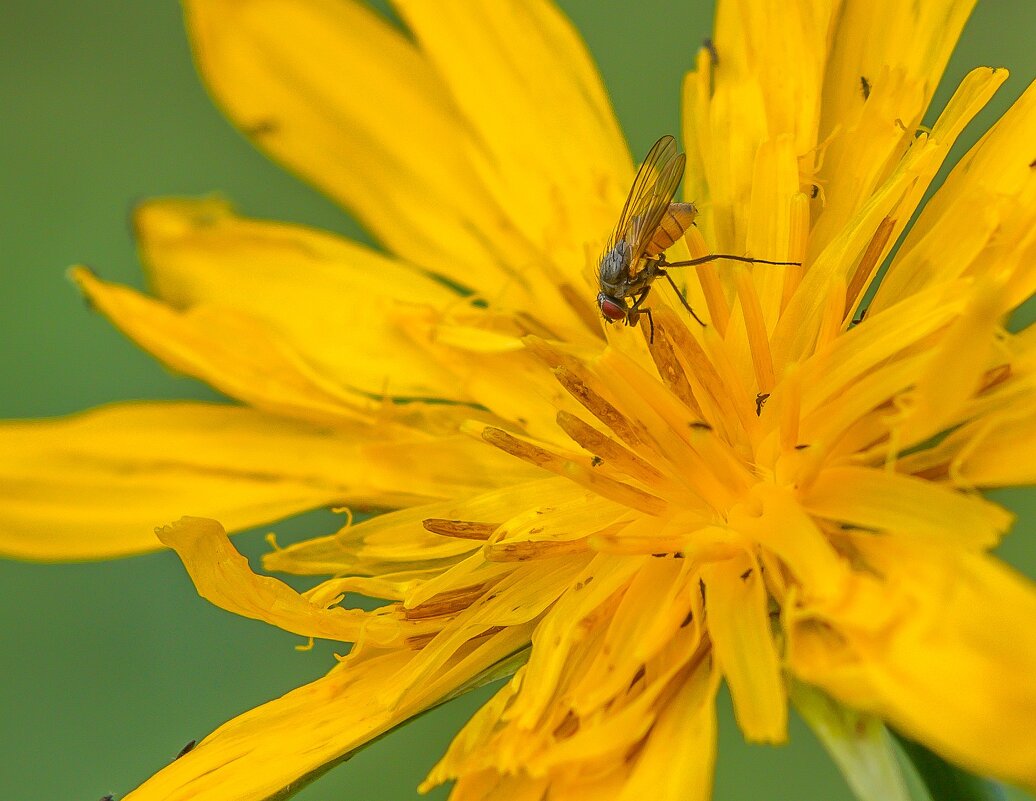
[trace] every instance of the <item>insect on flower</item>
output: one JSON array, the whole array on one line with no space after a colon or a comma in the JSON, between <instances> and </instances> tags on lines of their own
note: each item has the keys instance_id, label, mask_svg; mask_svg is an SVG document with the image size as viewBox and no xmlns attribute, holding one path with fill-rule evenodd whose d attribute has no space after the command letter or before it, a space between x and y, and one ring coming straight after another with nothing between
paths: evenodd
<instances>
[{"instance_id":1,"label":"insect on flower","mask_svg":"<svg viewBox=\"0 0 1036 801\"><path fill-rule=\"evenodd\" d=\"M677 152L675 138L667 135L660 138L649 151L636 176L617 223L600 260L597 273L600 289L596 301L606 322L624 321L626 325L636 325L641 314L647 315L652 343L654 327L650 308L643 306L653 282L661 276L668 281L685 308L700 325L704 325L666 270L671 267L695 266L721 259L784 266L797 266L798 262L772 261L728 254L711 254L697 259L675 262L666 261L665 251L681 237L697 216L697 210L693 203L672 202L684 171L685 155ZM627 299L632 299L632 305L627 305Z\"/></svg>"}]
</instances>

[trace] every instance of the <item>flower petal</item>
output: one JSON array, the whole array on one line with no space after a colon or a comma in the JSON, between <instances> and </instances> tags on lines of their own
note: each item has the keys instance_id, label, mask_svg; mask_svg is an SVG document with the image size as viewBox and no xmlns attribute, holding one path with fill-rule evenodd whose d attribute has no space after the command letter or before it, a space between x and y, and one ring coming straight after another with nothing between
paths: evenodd
<instances>
[{"instance_id":1,"label":"flower petal","mask_svg":"<svg viewBox=\"0 0 1036 801\"><path fill-rule=\"evenodd\" d=\"M819 229L824 220L818 220L810 236L811 265L775 328L772 346L776 365L799 360L812 351L823 324L825 307L831 299L844 299L843 310L836 309L835 329L844 329L852 318L866 288L874 278L885 256L903 230L964 127L981 109L1006 75L988 70L975 70L959 87L929 133L924 131L911 139L906 149L883 174L888 176L852 204L852 214L838 213L840 222L825 236Z\"/></svg>"},{"instance_id":2,"label":"flower petal","mask_svg":"<svg viewBox=\"0 0 1036 801\"><path fill-rule=\"evenodd\" d=\"M995 546L1010 527L1015 517L1000 506L975 495L968 495L930 481L877 469L847 466L826 468L815 483L803 493L802 504L807 511L822 518L887 532L903 537L917 538L950 546L981 550Z\"/></svg>"},{"instance_id":3,"label":"flower petal","mask_svg":"<svg viewBox=\"0 0 1036 801\"><path fill-rule=\"evenodd\" d=\"M267 411L317 422L355 421L364 419L375 405L370 398L326 380L296 351L268 325L237 311L199 307L182 313L126 287L101 281L84 268L75 268L71 274L91 303L134 341L172 368L205 381L224 393Z\"/></svg>"},{"instance_id":4,"label":"flower petal","mask_svg":"<svg viewBox=\"0 0 1036 801\"><path fill-rule=\"evenodd\" d=\"M397 702L403 688L397 680L398 673L413 657L414 651L353 651L328 675L231 720L125 797L125 801L264 801L286 797L378 735L471 686L478 686L478 677L511 654L516 644L506 631L486 638L463 656L456 659L404 702Z\"/></svg>"},{"instance_id":5,"label":"flower petal","mask_svg":"<svg viewBox=\"0 0 1036 801\"><path fill-rule=\"evenodd\" d=\"M355 642L361 639L387 644L400 628L397 621L388 616L335 606L328 608L314 604L284 583L274 578L253 573L246 559L233 546L219 522L207 518L183 517L179 521L156 529L157 539L177 552L201 596L220 608L252 619L264 621L301 636Z\"/></svg>"},{"instance_id":6,"label":"flower petal","mask_svg":"<svg viewBox=\"0 0 1036 801\"><path fill-rule=\"evenodd\" d=\"M1031 235L1036 217L1036 206L1031 200L1036 181L1031 144L1036 137L1036 83L1033 83L959 163L920 215L883 279L869 308L869 313L885 309L908 295L959 276L989 274L990 262L1003 260L1009 265L1011 252L1020 249L1019 242ZM997 78L1006 78L1006 70L997 70ZM953 242L953 248L946 248L946 242Z\"/></svg>"},{"instance_id":7,"label":"flower petal","mask_svg":"<svg viewBox=\"0 0 1036 801\"><path fill-rule=\"evenodd\" d=\"M707 182L707 196L692 198L703 202L701 223L714 252L743 253L751 225L759 225L751 211L757 155L761 147L779 147L792 157L775 166L779 171L792 173L795 192L799 182L799 157L803 157L803 173L811 167L804 159L816 145L820 118L820 95L823 85L823 71L829 45L829 32L837 4L828 0L806 4L776 4L751 0L739 3L720 3L717 12L715 49L718 66L714 69L701 57L696 78L684 85L688 94L684 112L684 137L689 149L697 148L690 164L702 166ZM752 255L779 260L783 256L753 251ZM758 229L754 235L756 245L761 243Z\"/></svg>"},{"instance_id":8,"label":"flower petal","mask_svg":"<svg viewBox=\"0 0 1036 801\"><path fill-rule=\"evenodd\" d=\"M858 575L857 592L844 603L826 605L822 600L796 611L791 615L789 665L803 680L821 687L850 707L880 715L898 729L954 762L983 775L994 775L1036 789L1036 755L1030 735L1036 725L1036 687L1030 679L1036 674L1036 587L990 557L958 550L948 553L924 544L878 540L861 535L852 540L867 565L884 579Z\"/></svg>"},{"instance_id":9,"label":"flower petal","mask_svg":"<svg viewBox=\"0 0 1036 801\"><path fill-rule=\"evenodd\" d=\"M266 324L334 383L374 395L413 396L458 399L457 383L394 323L394 316L404 314L408 303L440 309L462 297L417 269L331 235L301 226L245 219L234 214L227 203L215 199L151 201L139 208L134 221L155 294L175 309L186 312L195 307L222 307L241 311Z\"/></svg>"},{"instance_id":10,"label":"flower petal","mask_svg":"<svg viewBox=\"0 0 1036 801\"><path fill-rule=\"evenodd\" d=\"M441 75L451 96L499 172L496 182L508 193L505 198L529 239L570 273L582 271L586 261L584 243L603 240L613 223L631 175L628 151L596 69L577 32L549 1L543 0L493 0L436 2L397 0L395 4L425 54Z\"/></svg>"},{"instance_id":11,"label":"flower petal","mask_svg":"<svg viewBox=\"0 0 1036 801\"><path fill-rule=\"evenodd\" d=\"M825 185L824 206L818 198L813 205L818 217L812 236L811 249L818 253L859 210L870 195L887 178L906 149L925 112L975 0L955 0L906 6L896 0L845 0L830 35L834 43L825 73L819 142L829 138L818 179Z\"/></svg>"},{"instance_id":12,"label":"flower petal","mask_svg":"<svg viewBox=\"0 0 1036 801\"><path fill-rule=\"evenodd\" d=\"M362 433L354 429L334 433L274 418L251 409L207 404L158 402L116 405L58 420L6 422L0 425L0 550L10 555L32 559L85 559L115 556L158 549L154 526L189 511L223 518L230 530L239 530L352 497L376 504L401 504L417 499L408 491L401 493L390 484L375 487L376 480L350 462Z\"/></svg>"},{"instance_id":13,"label":"flower petal","mask_svg":"<svg viewBox=\"0 0 1036 801\"><path fill-rule=\"evenodd\" d=\"M391 250L464 286L496 293L505 277L494 251L505 236L506 218L488 199L472 167L468 152L474 146L431 64L404 35L359 2L320 0L188 0L184 6L198 68L223 111L258 145L349 208Z\"/></svg>"},{"instance_id":14,"label":"flower petal","mask_svg":"<svg viewBox=\"0 0 1036 801\"><path fill-rule=\"evenodd\" d=\"M940 445L938 451L945 459L948 477L955 485L976 487L998 487L1036 484L1036 461L1031 457L1036 450L1036 419L1032 416L1031 406L1027 403L1026 408L981 419L954 432Z\"/></svg>"},{"instance_id":15,"label":"flower petal","mask_svg":"<svg viewBox=\"0 0 1036 801\"><path fill-rule=\"evenodd\" d=\"M747 557L703 565L702 575L706 590L707 627L712 640L718 666L729 686L739 726L748 740L779 743L787 739L787 698L770 623L766 590L757 564Z\"/></svg>"},{"instance_id":16,"label":"flower petal","mask_svg":"<svg viewBox=\"0 0 1036 801\"><path fill-rule=\"evenodd\" d=\"M648 798L658 801L706 801L712 797L712 784L716 753L716 720L715 697L719 682L719 673L706 659L684 682L674 697L665 704L627 781L619 801L639 801Z\"/></svg>"},{"instance_id":17,"label":"flower petal","mask_svg":"<svg viewBox=\"0 0 1036 801\"><path fill-rule=\"evenodd\" d=\"M129 554L158 548L153 526L190 512L222 519L229 530L237 531L317 507L349 503L378 507L402 507L482 491L530 475L520 464L463 436L429 439L413 433L392 439L390 429L353 425L328 428L281 419L250 409L224 405L185 403L118 404L60 420L6 422L0 425L0 500L0 550L19 557L35 559L84 559Z\"/></svg>"}]
</instances>

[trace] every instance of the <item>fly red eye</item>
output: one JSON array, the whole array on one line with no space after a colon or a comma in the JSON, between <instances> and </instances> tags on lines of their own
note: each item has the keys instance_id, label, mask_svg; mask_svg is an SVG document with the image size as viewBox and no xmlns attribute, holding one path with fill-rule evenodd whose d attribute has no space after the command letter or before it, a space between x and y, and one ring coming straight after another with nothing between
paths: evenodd
<instances>
[{"instance_id":1,"label":"fly red eye","mask_svg":"<svg viewBox=\"0 0 1036 801\"><path fill-rule=\"evenodd\" d=\"M616 300L602 293L598 297L598 301L601 312L607 321L612 322L619 321L625 319L627 314L627 308Z\"/></svg>"}]
</instances>

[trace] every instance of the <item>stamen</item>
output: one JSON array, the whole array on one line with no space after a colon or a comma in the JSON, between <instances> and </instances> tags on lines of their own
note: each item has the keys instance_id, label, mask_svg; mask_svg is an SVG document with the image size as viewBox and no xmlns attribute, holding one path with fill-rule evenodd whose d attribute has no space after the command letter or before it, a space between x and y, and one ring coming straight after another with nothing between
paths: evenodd
<instances>
[{"instance_id":1,"label":"stamen","mask_svg":"<svg viewBox=\"0 0 1036 801\"><path fill-rule=\"evenodd\" d=\"M695 395L711 406L712 414L701 415L713 423L736 418L735 405L729 396L726 386L712 362L698 341L681 322L673 311L665 308L659 308L656 313L656 332L661 331L664 336L675 345L675 350L679 357L685 360L689 369L685 373L689 380L699 384L702 389ZM706 329L705 337L711 336L708 332L713 329Z\"/></svg>"},{"instance_id":2,"label":"stamen","mask_svg":"<svg viewBox=\"0 0 1036 801\"><path fill-rule=\"evenodd\" d=\"M490 544L486 546L483 552L487 560L493 562L513 562L552 558L577 554L587 552L589 548L587 536L572 540L540 540L504 541Z\"/></svg>"},{"instance_id":3,"label":"stamen","mask_svg":"<svg viewBox=\"0 0 1036 801\"><path fill-rule=\"evenodd\" d=\"M647 462L573 414L560 410L556 417L559 427L578 444L591 453L598 454L613 468L648 485L663 481L665 477Z\"/></svg>"},{"instance_id":4,"label":"stamen","mask_svg":"<svg viewBox=\"0 0 1036 801\"><path fill-rule=\"evenodd\" d=\"M621 482L610 479L578 464L574 461L555 454L531 442L514 436L500 429L486 426L481 432L482 440L518 458L572 480L606 498L653 516L662 516L669 506L665 501Z\"/></svg>"},{"instance_id":5,"label":"stamen","mask_svg":"<svg viewBox=\"0 0 1036 801\"><path fill-rule=\"evenodd\" d=\"M678 398L685 403L698 419L704 419L704 413L694 396L693 391L673 348L672 343L664 326L659 326L654 344L649 350L660 376L665 384Z\"/></svg>"},{"instance_id":6,"label":"stamen","mask_svg":"<svg viewBox=\"0 0 1036 801\"><path fill-rule=\"evenodd\" d=\"M614 406L586 384L582 379L566 367L558 366L553 372L560 384L586 409L615 433L628 446L635 448L643 444L642 439L635 429L633 423Z\"/></svg>"},{"instance_id":7,"label":"stamen","mask_svg":"<svg viewBox=\"0 0 1036 801\"><path fill-rule=\"evenodd\" d=\"M430 518L423 521L424 528L432 533L454 538L473 540L488 540L495 530L499 528L500 524L469 521Z\"/></svg>"},{"instance_id":8,"label":"stamen","mask_svg":"<svg viewBox=\"0 0 1036 801\"><path fill-rule=\"evenodd\" d=\"M880 258L896 225L896 220L886 216L879 225L854 271L848 285L842 317L843 321L852 319L862 294L871 281L879 263Z\"/></svg>"},{"instance_id":9,"label":"stamen","mask_svg":"<svg viewBox=\"0 0 1036 801\"><path fill-rule=\"evenodd\" d=\"M457 613L467 608L485 594L486 588L485 583L462 588L442 593L423 603L408 609L404 607L402 611L404 620L420 620L443 616Z\"/></svg>"}]
</instances>

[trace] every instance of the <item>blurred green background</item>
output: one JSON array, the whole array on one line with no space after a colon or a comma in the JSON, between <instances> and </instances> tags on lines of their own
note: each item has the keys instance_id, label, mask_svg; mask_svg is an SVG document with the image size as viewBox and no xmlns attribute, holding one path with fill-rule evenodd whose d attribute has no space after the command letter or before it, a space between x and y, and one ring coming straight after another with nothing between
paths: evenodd
<instances>
[{"instance_id":1,"label":"blurred green background","mask_svg":"<svg viewBox=\"0 0 1036 801\"><path fill-rule=\"evenodd\" d=\"M134 201L151 195L222 192L248 215L303 222L363 239L361 230L330 203L265 160L221 118L204 93L191 66L178 5L171 0L4 0L0 9L0 174L4 179L0 199L0 416L18 418L64 414L109 401L144 398L216 398L205 386L165 371L89 311L63 276L67 265L85 261L107 278L141 286L141 276L126 221ZM200 738L226 719L322 674L331 664L330 647L296 653L297 637L223 612L198 598L171 552L100 564L44 565L0 562L0 624L6 640L0 652L0 798L93 801L109 791L119 797L170 760L188 740ZM584 34L603 74L635 154L643 153L661 132L678 132L678 85L711 25L711 2L564 0L560 3ZM810 733L796 720L787 747L749 747L742 742L723 697L716 799L850 799L849 791ZM407 799L459 726L488 694L483 691L442 708L368 749L303 792L300 799ZM982 64L1008 66L1014 75L958 147L955 158L1006 108L1036 73L1036 4L1029 0L981 0L934 102L938 109L967 69ZM1019 513L1019 523L1001 552L1015 567L1036 578L1036 494L1029 490L997 493ZM321 512L275 526L282 543L333 530L335 518ZM252 558L264 551L263 530L239 536L237 544Z\"/></svg>"}]
</instances>

